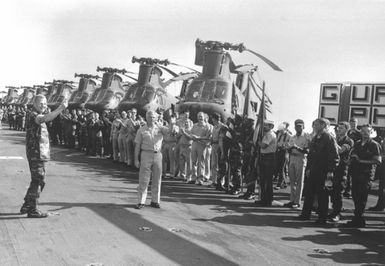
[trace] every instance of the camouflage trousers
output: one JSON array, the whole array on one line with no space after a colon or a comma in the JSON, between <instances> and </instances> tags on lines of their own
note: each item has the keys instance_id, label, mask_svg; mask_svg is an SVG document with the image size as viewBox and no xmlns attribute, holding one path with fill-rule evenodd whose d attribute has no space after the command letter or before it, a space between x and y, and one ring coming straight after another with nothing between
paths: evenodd
<instances>
[{"instance_id":1,"label":"camouflage trousers","mask_svg":"<svg viewBox=\"0 0 385 266\"><path fill-rule=\"evenodd\" d=\"M36 160L28 160L31 174L31 181L28 189L24 199L26 204L28 205L32 208L36 208L38 203L38 200L39 196L45 185L45 163L44 161Z\"/></svg>"},{"instance_id":2,"label":"camouflage trousers","mask_svg":"<svg viewBox=\"0 0 385 266\"><path fill-rule=\"evenodd\" d=\"M237 154L230 154L230 168L231 178L231 182L233 186L233 189L237 190L240 189L241 185L242 166L243 162L242 157Z\"/></svg>"}]
</instances>

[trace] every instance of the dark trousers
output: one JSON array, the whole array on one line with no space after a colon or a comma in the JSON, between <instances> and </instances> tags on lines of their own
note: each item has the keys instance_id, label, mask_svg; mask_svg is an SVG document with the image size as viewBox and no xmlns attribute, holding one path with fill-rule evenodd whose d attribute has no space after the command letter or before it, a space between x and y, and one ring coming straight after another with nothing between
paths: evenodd
<instances>
[{"instance_id":1,"label":"dark trousers","mask_svg":"<svg viewBox=\"0 0 385 266\"><path fill-rule=\"evenodd\" d=\"M261 202L267 205L271 205L271 204L273 200L273 177L275 166L275 155L274 153L271 153L267 154L261 154L260 163L259 161L260 169L260 182L261 198Z\"/></svg>"},{"instance_id":2,"label":"dark trousers","mask_svg":"<svg viewBox=\"0 0 385 266\"><path fill-rule=\"evenodd\" d=\"M355 218L362 218L364 213L365 208L367 201L368 195L371 185L371 181L368 175L366 174L358 173L354 173L352 176L352 195L355 208L354 212Z\"/></svg>"},{"instance_id":3,"label":"dark trousers","mask_svg":"<svg viewBox=\"0 0 385 266\"><path fill-rule=\"evenodd\" d=\"M28 206L30 206L32 209L37 208L38 200L39 196L45 185L45 162L40 160L28 160L31 174L31 182L24 199Z\"/></svg>"},{"instance_id":4,"label":"dark trousers","mask_svg":"<svg viewBox=\"0 0 385 266\"><path fill-rule=\"evenodd\" d=\"M383 158L382 164L378 166L377 167L376 172L376 176L378 176L379 180L378 196L378 200L376 206L380 208L385 208L385 155Z\"/></svg>"},{"instance_id":5,"label":"dark trousers","mask_svg":"<svg viewBox=\"0 0 385 266\"><path fill-rule=\"evenodd\" d=\"M333 214L340 214L340 213L342 209L342 205L343 193L345 190L346 185L346 181L340 177L336 177L334 178L333 179L333 188L330 194L333 210Z\"/></svg>"},{"instance_id":6,"label":"dark trousers","mask_svg":"<svg viewBox=\"0 0 385 266\"><path fill-rule=\"evenodd\" d=\"M286 183L286 174L287 170L286 169L287 165L286 158L286 151L284 150L277 150L276 155L276 164L274 173L275 177L277 180L277 186L285 185Z\"/></svg>"},{"instance_id":7,"label":"dark trousers","mask_svg":"<svg viewBox=\"0 0 385 266\"><path fill-rule=\"evenodd\" d=\"M339 166L334 174L333 183L333 187L331 191L330 190L330 194L333 210L333 214L335 215L340 214L340 213L342 209L342 204L343 194L347 186L347 167L344 165L339 165Z\"/></svg>"},{"instance_id":8,"label":"dark trousers","mask_svg":"<svg viewBox=\"0 0 385 266\"><path fill-rule=\"evenodd\" d=\"M326 219L328 214L328 193L324 187L324 183L326 178L326 174L322 175L316 175L310 172L310 176L306 179L306 188L304 191L305 200L304 198L304 204L301 215L306 217L310 217L315 197L317 197L318 205L318 211L319 219Z\"/></svg>"},{"instance_id":9,"label":"dark trousers","mask_svg":"<svg viewBox=\"0 0 385 266\"><path fill-rule=\"evenodd\" d=\"M221 186L222 182L223 178L224 179L225 187L228 191L230 188L230 180L228 171L229 169L229 161L228 156L229 152L228 149L225 149L224 152L225 154L223 159L221 159L222 155L220 150L218 150L218 159L219 157L218 166L218 175L217 182L218 186Z\"/></svg>"}]
</instances>

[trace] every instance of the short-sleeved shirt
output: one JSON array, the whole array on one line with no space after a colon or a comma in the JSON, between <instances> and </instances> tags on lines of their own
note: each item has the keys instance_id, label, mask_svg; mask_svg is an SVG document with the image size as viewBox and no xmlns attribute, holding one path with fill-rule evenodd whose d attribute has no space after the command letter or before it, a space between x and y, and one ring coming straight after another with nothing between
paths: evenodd
<instances>
[{"instance_id":1,"label":"short-sleeved shirt","mask_svg":"<svg viewBox=\"0 0 385 266\"><path fill-rule=\"evenodd\" d=\"M192 128L189 133L190 133L197 136L201 138L205 138L209 139L211 135L211 131L209 125L206 123L201 124L196 122ZM206 142L203 140L197 140L197 142L204 143Z\"/></svg>"},{"instance_id":2,"label":"short-sleeved shirt","mask_svg":"<svg viewBox=\"0 0 385 266\"><path fill-rule=\"evenodd\" d=\"M49 136L46 124L41 122L40 124L36 123L36 117L40 114L33 110L28 116L26 120L26 152L28 160L39 161L48 161L50 158L50 151Z\"/></svg>"},{"instance_id":3,"label":"short-sleeved shirt","mask_svg":"<svg viewBox=\"0 0 385 266\"><path fill-rule=\"evenodd\" d=\"M129 119L127 118L125 119L121 119L121 121L123 125L122 124L119 131L119 135L120 134L124 136L127 137L129 133L129 128L128 130L129 124ZM123 126L124 125L126 126Z\"/></svg>"},{"instance_id":4,"label":"short-sleeved shirt","mask_svg":"<svg viewBox=\"0 0 385 266\"><path fill-rule=\"evenodd\" d=\"M112 122L111 131L111 135L116 137L119 133L119 127L121 126L120 123L120 119L116 119Z\"/></svg>"},{"instance_id":5,"label":"short-sleeved shirt","mask_svg":"<svg viewBox=\"0 0 385 266\"><path fill-rule=\"evenodd\" d=\"M261 148L261 152L262 154L275 153L275 152L277 148L277 143L276 134L272 131L274 130L269 130L269 131L265 133L262 139L262 143L269 145L265 148Z\"/></svg>"},{"instance_id":6,"label":"short-sleeved shirt","mask_svg":"<svg viewBox=\"0 0 385 266\"><path fill-rule=\"evenodd\" d=\"M146 125L140 128L139 129L136 135L135 139L135 143L140 146L140 150L149 151L154 151L158 152L161 151L163 137L170 129L166 127L157 125L154 124L151 128Z\"/></svg>"},{"instance_id":7,"label":"short-sleeved shirt","mask_svg":"<svg viewBox=\"0 0 385 266\"><path fill-rule=\"evenodd\" d=\"M133 139L135 138L137 125L138 125L138 121L136 121L132 119L128 119L127 125L128 127L128 136L132 138Z\"/></svg>"},{"instance_id":8,"label":"short-sleeved shirt","mask_svg":"<svg viewBox=\"0 0 385 266\"><path fill-rule=\"evenodd\" d=\"M187 120L179 120L177 121L177 125L180 129L184 129L186 132L191 130L193 126L193 122L189 119L185 119ZM184 135L185 134L181 134L179 135L178 144L185 145L190 145L192 144L192 140L191 140Z\"/></svg>"},{"instance_id":9,"label":"short-sleeved shirt","mask_svg":"<svg viewBox=\"0 0 385 266\"><path fill-rule=\"evenodd\" d=\"M357 155L360 160L372 160L374 156L380 156L380 146L378 143L371 139L369 139L366 143L362 145L362 140L359 141L355 144L351 153L352 156L354 154ZM353 175L363 175L373 180L374 176L377 164L366 164L358 163L357 161L353 161L350 166L351 167L351 171Z\"/></svg>"},{"instance_id":10,"label":"short-sleeved shirt","mask_svg":"<svg viewBox=\"0 0 385 266\"><path fill-rule=\"evenodd\" d=\"M302 132L299 136L296 134L290 137L289 142L288 140L289 146L293 146L294 144L302 149L308 149L310 144L310 140L311 138L309 135L304 132ZM306 154L296 149L291 149L290 154L292 156L297 156L305 158L306 156Z\"/></svg>"}]
</instances>

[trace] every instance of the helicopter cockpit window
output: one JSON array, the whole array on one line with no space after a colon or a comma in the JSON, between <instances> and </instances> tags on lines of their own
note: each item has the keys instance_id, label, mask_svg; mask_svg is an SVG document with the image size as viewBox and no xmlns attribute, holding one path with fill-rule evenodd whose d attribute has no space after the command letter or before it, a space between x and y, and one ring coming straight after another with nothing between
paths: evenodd
<instances>
[{"instance_id":1,"label":"helicopter cockpit window","mask_svg":"<svg viewBox=\"0 0 385 266\"><path fill-rule=\"evenodd\" d=\"M160 105L163 105L163 99L161 95L156 95L156 103Z\"/></svg>"},{"instance_id":2,"label":"helicopter cockpit window","mask_svg":"<svg viewBox=\"0 0 385 266\"><path fill-rule=\"evenodd\" d=\"M143 92L141 96L141 98L148 99L148 100L152 100L154 98L155 94L154 89L152 88L145 88L143 91Z\"/></svg>"},{"instance_id":3,"label":"helicopter cockpit window","mask_svg":"<svg viewBox=\"0 0 385 266\"><path fill-rule=\"evenodd\" d=\"M209 80L205 81L205 84L203 89L202 92L201 100L208 101L212 99L214 95L216 85L216 81L212 80Z\"/></svg>"},{"instance_id":4,"label":"helicopter cockpit window","mask_svg":"<svg viewBox=\"0 0 385 266\"><path fill-rule=\"evenodd\" d=\"M203 82L193 82L187 89L186 96L186 100L194 101L198 101L200 99L201 89Z\"/></svg>"},{"instance_id":5,"label":"helicopter cockpit window","mask_svg":"<svg viewBox=\"0 0 385 266\"><path fill-rule=\"evenodd\" d=\"M227 89L228 88L227 85L229 85L225 82L218 81L216 85L216 88L214 97L217 99L222 99L226 97Z\"/></svg>"},{"instance_id":6,"label":"helicopter cockpit window","mask_svg":"<svg viewBox=\"0 0 385 266\"><path fill-rule=\"evenodd\" d=\"M130 88L128 92L127 93L127 100L134 100L135 98L135 97L138 87L133 87L135 88Z\"/></svg>"}]
</instances>

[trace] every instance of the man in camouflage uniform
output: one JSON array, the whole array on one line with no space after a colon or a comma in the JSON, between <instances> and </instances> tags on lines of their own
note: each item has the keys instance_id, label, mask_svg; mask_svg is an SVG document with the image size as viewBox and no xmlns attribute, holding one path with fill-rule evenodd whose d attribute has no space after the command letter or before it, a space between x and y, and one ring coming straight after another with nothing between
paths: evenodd
<instances>
[{"instance_id":1,"label":"man in camouflage uniform","mask_svg":"<svg viewBox=\"0 0 385 266\"><path fill-rule=\"evenodd\" d=\"M26 136L26 152L31 174L31 182L24 199L24 203L20 210L21 215L27 213L29 218L44 218L48 216L47 214L40 211L37 207L39 196L45 185L45 165L50 157L50 149L48 132L46 122L51 121L60 114L60 112L66 108L68 104L67 99L54 111L46 114L47 106L47 101L44 95L37 95L34 104L32 112L28 116L26 124L27 129Z\"/></svg>"}]
</instances>

